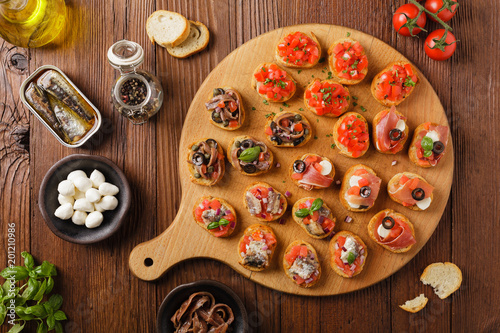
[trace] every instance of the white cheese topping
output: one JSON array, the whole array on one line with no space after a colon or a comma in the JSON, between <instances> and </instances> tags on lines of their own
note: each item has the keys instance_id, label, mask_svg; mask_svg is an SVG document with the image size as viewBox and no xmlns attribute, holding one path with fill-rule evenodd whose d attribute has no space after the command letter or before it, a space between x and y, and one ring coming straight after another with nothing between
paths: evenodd
<instances>
[{"instance_id":1,"label":"white cheese topping","mask_svg":"<svg viewBox=\"0 0 500 333\"><path fill-rule=\"evenodd\" d=\"M324 175L329 175L331 173L332 169L332 165L329 161L325 160L323 160L319 163L322 167L321 174Z\"/></svg>"},{"instance_id":2,"label":"white cheese topping","mask_svg":"<svg viewBox=\"0 0 500 333\"><path fill-rule=\"evenodd\" d=\"M439 141L440 139L439 135L436 131L432 130L433 131L429 131L425 136L431 138L433 142Z\"/></svg>"},{"instance_id":3,"label":"white cheese topping","mask_svg":"<svg viewBox=\"0 0 500 333\"><path fill-rule=\"evenodd\" d=\"M349 181L349 183L350 187L357 186L359 186L358 182L362 179L362 177L356 176L352 176Z\"/></svg>"},{"instance_id":4,"label":"white cheese topping","mask_svg":"<svg viewBox=\"0 0 500 333\"><path fill-rule=\"evenodd\" d=\"M403 132L404 132L406 127L405 122L404 120L400 119L399 119L396 125L396 129L398 129Z\"/></svg>"},{"instance_id":5,"label":"white cheese topping","mask_svg":"<svg viewBox=\"0 0 500 333\"><path fill-rule=\"evenodd\" d=\"M349 253L353 253L357 258L358 252L358 245L356 241L353 237L349 236L347 236L346 241L343 247L348 251L346 251L342 250L341 255L341 259L343 262L347 262L347 260Z\"/></svg>"},{"instance_id":6,"label":"white cheese topping","mask_svg":"<svg viewBox=\"0 0 500 333\"><path fill-rule=\"evenodd\" d=\"M416 205L418 205L416 206L422 210L424 210L426 209L430 206L431 202L431 196L420 201L417 201Z\"/></svg>"},{"instance_id":7,"label":"white cheese topping","mask_svg":"<svg viewBox=\"0 0 500 333\"><path fill-rule=\"evenodd\" d=\"M389 235L390 231L390 229L385 229L381 223L377 230L378 235L383 239L387 237Z\"/></svg>"}]
</instances>

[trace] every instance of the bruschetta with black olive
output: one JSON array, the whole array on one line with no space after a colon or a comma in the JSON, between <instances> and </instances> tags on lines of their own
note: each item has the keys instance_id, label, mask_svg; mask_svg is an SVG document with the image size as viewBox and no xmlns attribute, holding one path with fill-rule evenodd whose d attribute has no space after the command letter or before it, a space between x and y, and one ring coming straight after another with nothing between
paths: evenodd
<instances>
[{"instance_id":1,"label":"bruschetta with black olive","mask_svg":"<svg viewBox=\"0 0 500 333\"><path fill-rule=\"evenodd\" d=\"M306 87L304 95L304 103L307 109L315 115L329 117L338 117L344 113L349 109L351 97L348 89L336 81L331 79L323 80L315 79Z\"/></svg>"},{"instance_id":2,"label":"bruschetta with black olive","mask_svg":"<svg viewBox=\"0 0 500 333\"><path fill-rule=\"evenodd\" d=\"M368 225L368 232L371 238L378 244L390 251L396 253L401 253L408 252L411 248L416 243L414 226L405 216L390 209L385 209L373 216Z\"/></svg>"},{"instance_id":3,"label":"bruschetta with black olive","mask_svg":"<svg viewBox=\"0 0 500 333\"><path fill-rule=\"evenodd\" d=\"M405 100L414 90L419 81L416 69L409 63L401 61L399 62L394 62L390 64L374 77L371 86L371 92L374 98L381 104L387 107L396 106Z\"/></svg>"},{"instance_id":4,"label":"bruschetta with black olive","mask_svg":"<svg viewBox=\"0 0 500 333\"><path fill-rule=\"evenodd\" d=\"M271 227L259 224L254 224L245 229L244 234L241 238L238 245L239 257L239 263L245 268L252 271L261 271L269 267L272 258L277 245L277 239Z\"/></svg>"},{"instance_id":5,"label":"bruschetta with black olive","mask_svg":"<svg viewBox=\"0 0 500 333\"><path fill-rule=\"evenodd\" d=\"M287 201L283 194L276 190L268 184L263 182L258 182L248 186L245 190L244 201L244 205L251 215L265 222L277 220L283 216L287 208Z\"/></svg>"},{"instance_id":6,"label":"bruschetta with black olive","mask_svg":"<svg viewBox=\"0 0 500 333\"><path fill-rule=\"evenodd\" d=\"M241 96L234 88L228 87L224 87L220 88L214 88L210 94L208 100L205 104L206 109L210 112L210 122L220 128L232 131L241 127L245 120L245 112Z\"/></svg>"},{"instance_id":7,"label":"bruschetta with black olive","mask_svg":"<svg viewBox=\"0 0 500 333\"><path fill-rule=\"evenodd\" d=\"M193 143L188 146L187 161L187 165L190 175L190 180L196 184L206 186L212 186L219 182L223 177L225 170L224 155L222 147L213 139L209 138L193 142Z\"/></svg>"},{"instance_id":8,"label":"bruschetta with black olive","mask_svg":"<svg viewBox=\"0 0 500 333\"><path fill-rule=\"evenodd\" d=\"M346 38L335 41L328 50L329 59L329 68L336 80L342 84L347 85L354 85L359 83L366 77L368 70L368 60L364 48L359 42L349 38Z\"/></svg>"},{"instance_id":9,"label":"bruschetta with black olive","mask_svg":"<svg viewBox=\"0 0 500 333\"><path fill-rule=\"evenodd\" d=\"M284 102L292 98L296 91L296 82L292 76L285 70L273 63L263 63L256 68L253 75L251 84L253 89L257 91L264 100L271 102Z\"/></svg>"},{"instance_id":10,"label":"bruschetta with black olive","mask_svg":"<svg viewBox=\"0 0 500 333\"><path fill-rule=\"evenodd\" d=\"M245 175L252 176L256 176L267 172L272 168L274 159L272 151L267 148L266 144L249 136L239 136L232 139L227 150L227 156L232 166Z\"/></svg>"},{"instance_id":11,"label":"bruschetta with black olive","mask_svg":"<svg viewBox=\"0 0 500 333\"><path fill-rule=\"evenodd\" d=\"M361 238L353 233L348 231L339 231L332 239L329 244L329 250L331 257L330 264L335 273L346 278L351 278L361 273L365 264L368 253L367 247Z\"/></svg>"},{"instance_id":12,"label":"bruschetta with black olive","mask_svg":"<svg viewBox=\"0 0 500 333\"><path fill-rule=\"evenodd\" d=\"M339 118L335 124L333 130L333 137L335 144L338 149L340 154L352 158L358 158L364 155L368 149L370 144L369 135L369 127L365 118L357 112L348 112Z\"/></svg>"},{"instance_id":13,"label":"bruschetta with black olive","mask_svg":"<svg viewBox=\"0 0 500 333\"><path fill-rule=\"evenodd\" d=\"M445 154L448 141L449 130L448 126L443 126L435 123L427 122L420 125L415 129L413 138L411 144L410 143L409 156L411 161L418 166L427 168L436 166Z\"/></svg>"},{"instance_id":14,"label":"bruschetta with black olive","mask_svg":"<svg viewBox=\"0 0 500 333\"><path fill-rule=\"evenodd\" d=\"M408 172L403 172L395 175L388 183L388 192L391 199L396 202L410 209L419 211L422 210L426 210L431 204L433 200L433 195L434 187L427 182L424 178L416 174Z\"/></svg>"},{"instance_id":15,"label":"bruschetta with black olive","mask_svg":"<svg viewBox=\"0 0 500 333\"><path fill-rule=\"evenodd\" d=\"M294 161L289 170L289 174L292 180L297 186L306 190L319 189L327 188L332 184L335 173L335 169L333 163L329 158L314 154L306 154Z\"/></svg>"},{"instance_id":16,"label":"bruschetta with black olive","mask_svg":"<svg viewBox=\"0 0 500 333\"><path fill-rule=\"evenodd\" d=\"M313 246L307 242L299 240L296 240L287 247L283 259L283 267L286 274L294 283L303 288L309 288L315 285L319 280L321 276L321 266L319 262L317 253Z\"/></svg>"},{"instance_id":17,"label":"bruschetta with black olive","mask_svg":"<svg viewBox=\"0 0 500 333\"><path fill-rule=\"evenodd\" d=\"M355 212L363 212L368 210L373 207L380 191L381 179L376 174L374 170L362 164L357 164L347 170L344 176L339 194L340 200L342 204L347 210Z\"/></svg>"},{"instance_id":18,"label":"bruschetta with black olive","mask_svg":"<svg viewBox=\"0 0 500 333\"><path fill-rule=\"evenodd\" d=\"M335 226L336 219L333 217L332 210L324 203L322 199L318 198L307 197L299 200L295 203L292 209L292 214L293 220L303 228L310 237L318 239L322 239L327 237L332 233Z\"/></svg>"},{"instance_id":19,"label":"bruschetta with black olive","mask_svg":"<svg viewBox=\"0 0 500 333\"><path fill-rule=\"evenodd\" d=\"M297 31L287 35L281 39L276 48L275 57L278 64L286 67L297 68L310 68L315 66L319 61L321 54L321 47L319 42L313 32L310 33L310 36L305 33Z\"/></svg>"},{"instance_id":20,"label":"bruschetta with black olive","mask_svg":"<svg viewBox=\"0 0 500 333\"><path fill-rule=\"evenodd\" d=\"M230 236L235 229L237 221L236 213L233 207L228 202L223 199L210 196L204 196L197 201L193 209L193 217L197 224L214 236L222 238Z\"/></svg>"},{"instance_id":21,"label":"bruschetta with black olive","mask_svg":"<svg viewBox=\"0 0 500 333\"><path fill-rule=\"evenodd\" d=\"M391 109L382 111L376 115L372 123L372 135L374 144L378 152L385 154L395 154L401 151L404 147L409 135L409 129L406 123L406 117L399 113L393 105Z\"/></svg>"},{"instance_id":22,"label":"bruschetta with black olive","mask_svg":"<svg viewBox=\"0 0 500 333\"><path fill-rule=\"evenodd\" d=\"M284 111L269 117L265 129L265 133L269 141L276 147L299 147L304 145L312 138L312 128L306 117L297 112L289 111Z\"/></svg>"}]
</instances>

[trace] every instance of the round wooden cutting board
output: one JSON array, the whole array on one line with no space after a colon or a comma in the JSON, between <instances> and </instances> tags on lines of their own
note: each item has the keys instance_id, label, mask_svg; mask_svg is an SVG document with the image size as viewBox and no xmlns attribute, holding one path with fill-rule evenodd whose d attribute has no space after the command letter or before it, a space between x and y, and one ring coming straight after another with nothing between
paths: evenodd
<instances>
[{"instance_id":1,"label":"round wooden cutting board","mask_svg":"<svg viewBox=\"0 0 500 333\"><path fill-rule=\"evenodd\" d=\"M327 60L310 69L304 69L299 74L297 69L286 69L299 82L296 95L284 105L280 102L266 105L250 84L254 69L262 62L274 62L274 49L281 38L294 31L313 32L318 38L323 50L322 56L327 59L326 51L333 41L344 37L349 33L364 46L369 60L369 73L361 84L349 87L351 94L357 97L359 105L349 110L363 114L370 123L376 114L385 109L370 94L370 85L373 77L392 61L409 61L394 49L376 38L355 30L333 25L308 24L282 28L269 32L249 41L232 52L212 71L201 86L193 100L186 118L179 147L179 164L183 194L178 214L168 229L159 236L134 248L129 261L131 271L142 280L155 280L174 265L187 259L205 257L223 262L254 282L287 293L315 296L341 294L361 289L387 278L411 260L429 239L439 222L449 197L453 174L453 147L450 139L446 155L437 167L428 169L418 167L411 163L407 154L409 139L403 151L395 156L378 153L372 145L365 155L357 159L340 156L336 148L331 148L334 139L329 136L337 119L316 116L308 111L302 111L304 87L314 78L326 79L329 71ZM278 245L270 267L263 272L250 272L238 264L238 242L245 228L260 221L250 215L243 205L244 189L250 184L257 181L267 182L281 192L291 191L292 195L288 200L290 208L298 199L308 196L321 197L332 210L337 220L335 231L348 230L358 234L370 249L363 272L352 279L341 278L331 269L329 263L328 240L311 239L292 219L290 209L284 216L285 223L268 222L277 235ZM267 114L281 110L300 111L312 125L315 137L301 148L284 148L270 147L281 167L257 177L244 176L227 163L223 180L212 188L196 185L190 182L186 164L187 145L198 139L212 138L218 141L225 151L233 136L250 135L269 144L263 132ZM374 207L365 213L348 212L339 201L339 185L333 184L329 189L306 191L294 185L287 174L292 161L306 153L314 153L328 157L333 161L336 171L335 180L341 180L345 172L350 166L361 163L371 167L382 179L382 187ZM406 215L415 226L417 244L406 254L394 254L377 245L368 235L367 224L373 215L387 207ZM282 266L283 251L293 240L304 240L316 247L322 268L321 280L313 287L308 289L300 288L285 275ZM192 212L196 200L207 195L221 197L234 206L237 212L238 224L232 236L227 239L215 238L195 223ZM243 127L235 131L225 131L209 123L210 112L206 111L204 104L214 87L232 86L241 93L246 111L246 119ZM425 211L414 211L393 202L387 194L387 183L395 174L404 171L414 172L424 177L435 188L433 204ZM429 121L448 126L444 110L434 90L424 76L419 72L420 81L412 95L396 108L408 118L411 136L419 124ZM353 218L352 223L343 222L347 215ZM360 106L368 110L363 112ZM392 166L394 159L398 163Z\"/></svg>"}]
</instances>

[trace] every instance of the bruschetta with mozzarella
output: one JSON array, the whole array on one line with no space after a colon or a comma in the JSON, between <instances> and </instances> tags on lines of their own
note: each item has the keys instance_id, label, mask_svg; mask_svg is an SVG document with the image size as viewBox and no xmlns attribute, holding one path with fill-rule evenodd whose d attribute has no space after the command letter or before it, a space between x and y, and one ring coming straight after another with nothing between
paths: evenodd
<instances>
[{"instance_id":1,"label":"bruschetta with mozzarella","mask_svg":"<svg viewBox=\"0 0 500 333\"><path fill-rule=\"evenodd\" d=\"M324 203L322 199L318 198L307 197L299 200L295 203L292 209L292 216L294 221L305 230L305 231L311 238L322 239L327 237L332 233L335 226L336 219L332 216L332 210Z\"/></svg>"},{"instance_id":2,"label":"bruschetta with mozzarella","mask_svg":"<svg viewBox=\"0 0 500 333\"><path fill-rule=\"evenodd\" d=\"M418 166L427 168L436 166L445 154L448 141L449 130L448 126L444 126L433 123L427 122L420 125L415 129L413 138L411 144L410 143L409 156L411 161Z\"/></svg>"},{"instance_id":3,"label":"bruschetta with mozzarella","mask_svg":"<svg viewBox=\"0 0 500 333\"><path fill-rule=\"evenodd\" d=\"M295 185L306 190L319 189L328 188L332 183L334 178L335 170L333 163L329 158L314 154L306 154L294 161L289 170L289 174Z\"/></svg>"},{"instance_id":4,"label":"bruschetta with mozzarella","mask_svg":"<svg viewBox=\"0 0 500 333\"><path fill-rule=\"evenodd\" d=\"M404 147L409 135L409 129L406 123L406 117L399 113L393 105L389 110L384 110L377 114L373 120L372 125L372 136L374 144L378 152L385 154L395 154L401 151Z\"/></svg>"},{"instance_id":5,"label":"bruschetta with mozzarella","mask_svg":"<svg viewBox=\"0 0 500 333\"><path fill-rule=\"evenodd\" d=\"M368 60L364 48L359 42L349 38L346 38L335 41L328 50L329 59L329 67L336 80L342 84L347 85L354 85L359 83L366 77L368 70Z\"/></svg>"},{"instance_id":6,"label":"bruschetta with mozzarella","mask_svg":"<svg viewBox=\"0 0 500 333\"><path fill-rule=\"evenodd\" d=\"M319 262L317 253L313 246L307 242L299 240L296 240L287 247L283 259L283 267L286 274L291 280L299 286L305 288L309 288L315 285L319 280L321 276L321 266Z\"/></svg>"},{"instance_id":7,"label":"bruschetta with mozzarella","mask_svg":"<svg viewBox=\"0 0 500 333\"><path fill-rule=\"evenodd\" d=\"M257 182L247 187L244 196L244 205L251 215L262 221L267 222L277 220L283 216L287 208L287 200L283 195L268 184L263 182Z\"/></svg>"},{"instance_id":8,"label":"bruschetta with mozzarella","mask_svg":"<svg viewBox=\"0 0 500 333\"><path fill-rule=\"evenodd\" d=\"M314 79L306 88L304 95L304 103L307 109L315 115L329 117L338 117L344 113L349 109L351 97L348 89L339 83L331 79L324 80Z\"/></svg>"},{"instance_id":9,"label":"bruschetta with mozzarella","mask_svg":"<svg viewBox=\"0 0 500 333\"><path fill-rule=\"evenodd\" d=\"M433 198L433 193L434 187L427 182L424 178L416 174L408 172L403 172L395 175L388 183L388 192L391 199L396 202L404 206L413 210L426 210L431 205Z\"/></svg>"},{"instance_id":10,"label":"bruschetta with mozzarella","mask_svg":"<svg viewBox=\"0 0 500 333\"><path fill-rule=\"evenodd\" d=\"M399 62L394 62L390 64L374 77L371 86L371 92L374 98L381 104L387 107L396 106L405 100L414 90L419 81L416 69L409 63L401 61Z\"/></svg>"},{"instance_id":11,"label":"bruschetta with mozzarella","mask_svg":"<svg viewBox=\"0 0 500 333\"><path fill-rule=\"evenodd\" d=\"M339 231L332 239L329 244L329 250L331 257L330 264L333 270L339 275L346 278L351 278L361 273L365 264L368 253L367 247L361 238L353 233L348 231Z\"/></svg>"},{"instance_id":12,"label":"bruschetta with mozzarella","mask_svg":"<svg viewBox=\"0 0 500 333\"><path fill-rule=\"evenodd\" d=\"M261 97L270 102L284 102L292 98L296 91L296 82L292 76L285 70L273 63L262 63L255 70L252 79L252 88L258 92Z\"/></svg>"},{"instance_id":13,"label":"bruschetta with mozzarella","mask_svg":"<svg viewBox=\"0 0 500 333\"><path fill-rule=\"evenodd\" d=\"M223 199L210 196L206 196L199 199L196 203L193 209L193 217L197 224L214 236L222 238L230 236L235 229L237 221L236 213L233 207L228 202Z\"/></svg>"},{"instance_id":14,"label":"bruschetta with mozzarella","mask_svg":"<svg viewBox=\"0 0 500 333\"><path fill-rule=\"evenodd\" d=\"M401 253L408 252L416 242L414 226L405 216L390 209L386 209L381 211L372 217L368 225L368 232L371 238L378 244L390 251L396 253Z\"/></svg>"},{"instance_id":15,"label":"bruschetta with mozzarella","mask_svg":"<svg viewBox=\"0 0 500 333\"><path fill-rule=\"evenodd\" d=\"M333 130L333 137L335 144L338 149L340 154L348 157L355 158L363 156L368 149L370 144L369 135L369 127L365 118L357 112L348 112L339 118L335 124Z\"/></svg>"},{"instance_id":16,"label":"bruschetta with mozzarella","mask_svg":"<svg viewBox=\"0 0 500 333\"><path fill-rule=\"evenodd\" d=\"M254 224L245 229L244 234L241 238L238 245L239 257L239 263L245 268L252 271L261 271L269 267L272 258L277 245L277 239L271 227L259 224Z\"/></svg>"},{"instance_id":17,"label":"bruschetta with mozzarella","mask_svg":"<svg viewBox=\"0 0 500 333\"><path fill-rule=\"evenodd\" d=\"M243 125L245 118L245 112L241 96L234 88L228 87L223 87L221 88L214 88L210 94L208 100L205 104L206 109L210 112L210 122L221 129L232 131L238 129Z\"/></svg>"},{"instance_id":18,"label":"bruschetta with mozzarella","mask_svg":"<svg viewBox=\"0 0 500 333\"><path fill-rule=\"evenodd\" d=\"M312 138L312 128L306 117L297 112L289 111L284 111L268 118L267 124L265 126L265 133L269 141L276 147L299 147L304 145Z\"/></svg>"},{"instance_id":19,"label":"bruschetta with mozzarella","mask_svg":"<svg viewBox=\"0 0 500 333\"><path fill-rule=\"evenodd\" d=\"M275 55L277 63L282 66L294 68L310 68L315 66L319 61L321 54L321 47L315 35L311 31L310 36L303 32L298 31L286 35L278 44L276 48Z\"/></svg>"},{"instance_id":20,"label":"bruschetta with mozzarella","mask_svg":"<svg viewBox=\"0 0 500 333\"><path fill-rule=\"evenodd\" d=\"M380 191L381 179L376 175L375 171L367 166L358 163L347 170L344 176L339 194L340 200L342 204L347 210L357 212L363 212L368 210L373 207Z\"/></svg>"},{"instance_id":21,"label":"bruschetta with mozzarella","mask_svg":"<svg viewBox=\"0 0 500 333\"><path fill-rule=\"evenodd\" d=\"M188 147L187 160L186 160L188 169L190 174L190 180L196 184L206 186L212 186L219 182L222 178L225 171L224 154L221 146L214 139L206 138L192 143Z\"/></svg>"},{"instance_id":22,"label":"bruschetta with mozzarella","mask_svg":"<svg viewBox=\"0 0 500 333\"><path fill-rule=\"evenodd\" d=\"M227 150L227 157L232 166L245 175L252 176L256 176L267 172L272 168L274 159L272 151L267 148L266 144L252 137L244 135L245 136L239 136L232 139Z\"/></svg>"}]
</instances>

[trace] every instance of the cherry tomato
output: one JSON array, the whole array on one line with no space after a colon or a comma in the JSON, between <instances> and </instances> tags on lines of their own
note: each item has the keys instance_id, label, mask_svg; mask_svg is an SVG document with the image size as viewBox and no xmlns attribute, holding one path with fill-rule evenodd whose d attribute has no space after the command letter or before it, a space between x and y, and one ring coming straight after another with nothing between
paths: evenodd
<instances>
[{"instance_id":1,"label":"cherry tomato","mask_svg":"<svg viewBox=\"0 0 500 333\"><path fill-rule=\"evenodd\" d=\"M425 52L431 59L441 61L448 59L452 56L456 49L456 39L454 35L450 32L448 32L446 37L443 42L439 42L445 33L446 29L439 29L430 33L426 39L425 44ZM433 48L436 44L437 41L438 47ZM442 51L439 47L443 48Z\"/></svg>"},{"instance_id":2,"label":"cherry tomato","mask_svg":"<svg viewBox=\"0 0 500 333\"><path fill-rule=\"evenodd\" d=\"M407 23L407 16L410 20L414 20L419 15L419 11L418 7L413 4L405 4L397 9L393 17L393 24L394 28L400 35L407 36L411 36L410 30L406 27L402 26ZM425 25L427 20L425 13L421 13L417 20L415 26L412 30L413 36L419 33Z\"/></svg>"},{"instance_id":3,"label":"cherry tomato","mask_svg":"<svg viewBox=\"0 0 500 333\"><path fill-rule=\"evenodd\" d=\"M435 14L436 13L444 6L445 6L449 7L443 10L438 14L437 14L440 19L445 22L449 21L452 17L456 14L457 4L453 4L448 0L427 0L425 4L425 8L429 11ZM431 20L436 21L432 16L428 16Z\"/></svg>"}]
</instances>

